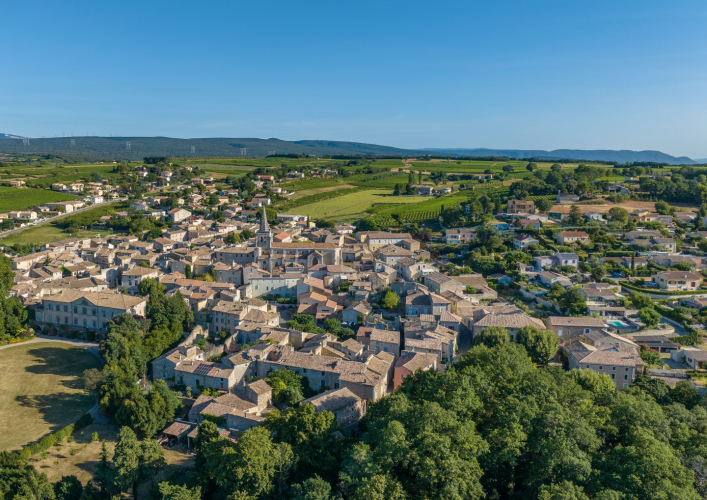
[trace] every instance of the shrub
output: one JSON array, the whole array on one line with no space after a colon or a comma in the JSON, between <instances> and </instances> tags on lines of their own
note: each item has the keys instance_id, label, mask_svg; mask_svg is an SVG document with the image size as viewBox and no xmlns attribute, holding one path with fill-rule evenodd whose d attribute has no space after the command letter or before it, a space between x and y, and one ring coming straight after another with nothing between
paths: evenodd
<instances>
[{"instance_id":1,"label":"shrub","mask_svg":"<svg viewBox=\"0 0 707 500\"><path fill-rule=\"evenodd\" d=\"M76 454L77 450L76 448L71 448L70 451L70 455L73 456Z\"/></svg>"},{"instance_id":2,"label":"shrub","mask_svg":"<svg viewBox=\"0 0 707 500\"><path fill-rule=\"evenodd\" d=\"M97 441L99 440L99 436L97 432L93 432L92 437L92 441Z\"/></svg>"}]
</instances>

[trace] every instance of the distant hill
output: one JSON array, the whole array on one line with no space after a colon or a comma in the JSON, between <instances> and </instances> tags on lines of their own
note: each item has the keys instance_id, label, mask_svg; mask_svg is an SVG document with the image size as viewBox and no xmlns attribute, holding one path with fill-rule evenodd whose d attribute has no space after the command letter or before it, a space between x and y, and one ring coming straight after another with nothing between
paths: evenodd
<instances>
[{"instance_id":1,"label":"distant hill","mask_svg":"<svg viewBox=\"0 0 707 500\"><path fill-rule=\"evenodd\" d=\"M564 159L569 159L603 161L614 161L622 163L633 162L654 162L672 164L693 164L698 163L687 157L674 157L659 151L603 150L577 150L563 149L550 151L540 150L489 149L481 148L474 149L452 148L447 149L437 148L428 148L423 150L431 154L447 154L459 156L505 156L517 158Z\"/></svg>"},{"instance_id":2,"label":"distant hill","mask_svg":"<svg viewBox=\"0 0 707 500\"><path fill-rule=\"evenodd\" d=\"M615 161L621 163L639 161L679 164L692 164L697 163L688 157L677 158L658 151L566 150L545 151L541 150L516 150L447 148L423 149L403 149L380 145L341 141L312 140L286 141L274 138L269 139L247 138L207 138L183 139L164 137L96 137L92 136L49 138L30 138L28 146L24 144L23 137L12 134L0 134L0 154L53 154L95 160L139 160L146 156L191 157L242 157L241 149L245 148L247 157L265 157L273 151L277 154L303 154L316 156L331 155L356 155L361 154L391 156L447 155L454 156L506 156L516 158L566 159Z\"/></svg>"},{"instance_id":3,"label":"distant hill","mask_svg":"<svg viewBox=\"0 0 707 500\"><path fill-rule=\"evenodd\" d=\"M0 136L0 153L19 154L25 153L40 154L59 154L106 159L139 160L146 156L191 157L241 157L241 148L246 148L246 156L265 157L273 151L277 154L303 154L319 156L328 154L335 155L351 155L366 154L404 156L412 156L425 154L419 150L409 150L377 145L351 142L314 140L286 141L273 138L269 139L245 138L212 138L182 139L163 137L91 137L31 138L29 145L24 145L21 137L17 136L9 137L4 134ZM130 142L130 150L127 149L126 142ZM191 153L193 145L195 152Z\"/></svg>"}]
</instances>

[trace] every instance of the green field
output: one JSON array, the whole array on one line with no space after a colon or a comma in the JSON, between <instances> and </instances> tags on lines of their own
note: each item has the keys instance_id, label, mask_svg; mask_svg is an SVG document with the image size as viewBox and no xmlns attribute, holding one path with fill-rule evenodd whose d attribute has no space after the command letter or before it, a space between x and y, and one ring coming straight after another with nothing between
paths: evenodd
<instances>
[{"instance_id":1,"label":"green field","mask_svg":"<svg viewBox=\"0 0 707 500\"><path fill-rule=\"evenodd\" d=\"M324 200L295 208L292 213L307 215L314 219L329 218L342 222L355 220L366 215L366 211L377 206L394 207L398 205L415 204L425 199L425 197L415 196L402 196L394 197L391 190L383 189L371 189L341 196L332 199Z\"/></svg>"},{"instance_id":2,"label":"green field","mask_svg":"<svg viewBox=\"0 0 707 500\"><path fill-rule=\"evenodd\" d=\"M5 432L0 433L0 450L14 450L74 422L94 405L95 397L84 390L80 377L84 370L92 368L99 368L100 364L95 356L82 348L59 342L39 342L14 345L0 350L0 369L3 375L0 379L0 426Z\"/></svg>"},{"instance_id":3,"label":"green field","mask_svg":"<svg viewBox=\"0 0 707 500\"><path fill-rule=\"evenodd\" d=\"M22 189L7 187L0 187L0 212L6 212L23 209L49 202L66 201L78 199L78 196L41 189L27 188Z\"/></svg>"},{"instance_id":4,"label":"green field","mask_svg":"<svg viewBox=\"0 0 707 500\"><path fill-rule=\"evenodd\" d=\"M28 244L37 246L74 237L101 237L112 234L112 231L94 230L81 230L77 233L71 233L71 236L62 229L73 221L75 221L81 226L87 226L96 221L103 215L108 215L117 210L125 209L125 205L114 203L87 210L83 212L73 215L69 215L58 220L31 227L9 235L0 239L0 245Z\"/></svg>"}]
</instances>

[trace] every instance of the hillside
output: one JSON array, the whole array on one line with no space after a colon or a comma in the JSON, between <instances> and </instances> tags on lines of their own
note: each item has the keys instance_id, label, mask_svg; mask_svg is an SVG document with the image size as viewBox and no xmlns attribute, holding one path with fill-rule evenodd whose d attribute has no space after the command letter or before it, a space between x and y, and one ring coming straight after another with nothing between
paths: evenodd
<instances>
[{"instance_id":1,"label":"hillside","mask_svg":"<svg viewBox=\"0 0 707 500\"><path fill-rule=\"evenodd\" d=\"M564 149L549 151L544 150L439 148L404 149L374 144L340 141L314 140L286 141L274 138L267 139L249 138L207 138L185 139L162 137L93 137L31 138L28 145L24 144L22 137L11 134L0 134L0 154L52 154L94 160L139 160L146 156L190 157L242 157L242 148L246 148L246 157L264 157L274 152L279 155L292 154L303 154L315 156L332 155L356 155L360 154L390 156L418 156L423 154L461 156L506 156L514 158L569 159L594 161L639 162L655 162L671 164L693 164L698 163L687 157L676 157L657 151L572 150Z\"/></svg>"},{"instance_id":2,"label":"hillside","mask_svg":"<svg viewBox=\"0 0 707 500\"><path fill-rule=\"evenodd\" d=\"M114 159L139 160L146 156L190 157L242 157L241 148L246 148L247 157L265 157L273 151L278 154L339 155L375 154L379 155L412 156L422 154L421 152L371 144L337 141L304 140L291 142L277 139L237 138L215 138L183 139L163 137L71 137L30 139L30 145L24 145L21 138L0 135L0 154L52 154L88 157L96 159ZM130 150L127 149L126 142L130 142Z\"/></svg>"},{"instance_id":3,"label":"hillside","mask_svg":"<svg viewBox=\"0 0 707 500\"><path fill-rule=\"evenodd\" d=\"M687 157L675 157L658 151L604 150L579 150L563 149L550 151L540 150L492 149L478 148L474 149L454 148L427 148L423 150L431 154L447 154L461 156L505 156L519 158L564 159L570 159L600 161L614 161L622 163L631 162L653 162L673 164L695 164L695 161Z\"/></svg>"}]
</instances>

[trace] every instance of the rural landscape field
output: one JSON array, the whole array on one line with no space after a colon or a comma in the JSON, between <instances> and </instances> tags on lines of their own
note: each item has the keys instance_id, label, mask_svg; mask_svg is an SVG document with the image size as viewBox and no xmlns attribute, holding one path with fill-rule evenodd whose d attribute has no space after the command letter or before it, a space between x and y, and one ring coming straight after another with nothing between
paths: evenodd
<instances>
[{"instance_id":1,"label":"rural landscape field","mask_svg":"<svg viewBox=\"0 0 707 500\"><path fill-rule=\"evenodd\" d=\"M26 344L12 345L0 349L0 365L3 375L0 379L0 422L14 422L18 424L11 433L3 433L0 439L0 449L15 450L49 433L54 432L74 422L84 413L92 408L95 403L95 396L84 390L81 376L86 369L101 367L97 357L86 350L72 345L55 342L38 342Z\"/></svg>"}]
</instances>

